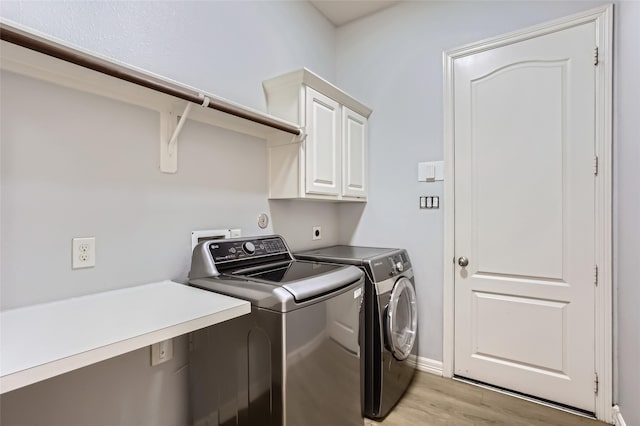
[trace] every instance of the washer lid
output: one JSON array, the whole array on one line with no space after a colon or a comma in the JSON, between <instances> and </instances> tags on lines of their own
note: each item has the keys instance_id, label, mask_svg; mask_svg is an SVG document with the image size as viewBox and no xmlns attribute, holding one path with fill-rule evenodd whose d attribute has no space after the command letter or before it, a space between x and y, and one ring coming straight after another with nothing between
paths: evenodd
<instances>
[{"instance_id":1,"label":"washer lid","mask_svg":"<svg viewBox=\"0 0 640 426\"><path fill-rule=\"evenodd\" d=\"M239 274L252 278L275 283L285 283L292 282L334 271L342 267L338 265L303 261L289 261L291 262L282 263L276 266L271 266L267 268L262 268L253 272ZM236 275L237 271L232 274Z\"/></svg>"},{"instance_id":2,"label":"washer lid","mask_svg":"<svg viewBox=\"0 0 640 426\"><path fill-rule=\"evenodd\" d=\"M362 272L356 268L347 266L301 261L293 261L282 265L241 275L246 279L263 282L286 289L294 298L299 303L331 292L352 284L362 278Z\"/></svg>"},{"instance_id":3,"label":"washer lid","mask_svg":"<svg viewBox=\"0 0 640 426\"><path fill-rule=\"evenodd\" d=\"M255 306L278 312L288 312L325 300L350 289L354 289L354 298L361 294L361 289L363 273L360 269L353 266L331 265L336 267L331 271L293 281L285 282L270 281L241 274L224 274L214 277L199 278L190 280L190 285L249 301Z\"/></svg>"}]
</instances>

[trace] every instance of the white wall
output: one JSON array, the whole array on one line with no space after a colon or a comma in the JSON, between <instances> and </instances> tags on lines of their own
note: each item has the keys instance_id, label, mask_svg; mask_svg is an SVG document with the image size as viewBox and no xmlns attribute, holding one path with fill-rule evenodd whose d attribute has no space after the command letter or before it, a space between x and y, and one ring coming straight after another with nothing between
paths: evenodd
<instances>
[{"instance_id":1,"label":"white wall","mask_svg":"<svg viewBox=\"0 0 640 426\"><path fill-rule=\"evenodd\" d=\"M246 235L276 231L285 235L295 250L311 246L311 225L324 225L326 237L318 245L337 241L336 209L334 204L267 202L267 153L264 141L189 121L181 137L178 174L170 175L158 173L158 113L8 74L3 76L2 193L2 308L7 308L167 278L185 280L188 269L191 229L241 227ZM310 4L293 2L8 2L2 2L1 16L95 51L265 111L261 80L307 65L330 80L334 75L334 29ZM91 270L71 271L69 267L70 238L81 235L97 236L97 267ZM274 211L270 228L261 232L256 223L258 213ZM296 231L307 227L304 239ZM33 241L43 249L33 252ZM42 102L31 101L38 95Z\"/></svg>"},{"instance_id":2,"label":"white wall","mask_svg":"<svg viewBox=\"0 0 640 426\"><path fill-rule=\"evenodd\" d=\"M640 172L638 166L640 161L640 89L638 78L640 74L640 2L625 1L616 4L615 66L614 97L614 150L615 154L614 181L614 217L615 225L614 248L614 283L617 289L617 373L616 400L620 406L622 414L627 425L640 425L640 370L637 365L640 358L640 280L638 276L638 256L640 252Z\"/></svg>"},{"instance_id":3,"label":"white wall","mask_svg":"<svg viewBox=\"0 0 640 426\"><path fill-rule=\"evenodd\" d=\"M7 0L0 5L1 16L88 49L227 98L248 106L266 110L266 104L261 85L262 80L293 70L304 65L331 81L334 77L334 29L317 10L305 2L253 1L236 1L230 0L194 2L150 1L100 1L96 2Z\"/></svg>"},{"instance_id":4,"label":"white wall","mask_svg":"<svg viewBox=\"0 0 640 426\"><path fill-rule=\"evenodd\" d=\"M337 84L373 108L370 132L371 195L366 206L342 205L340 209L341 243L401 246L407 248L414 264L420 312L420 356L442 361L443 213L448 201L441 198L441 210L418 210L419 195L442 195L442 183L417 183L417 163L421 161L442 160L443 156L442 51L602 5L603 1L505 2L404 2L371 16L339 28L337 32ZM615 186L618 236L617 245L618 267L616 271L620 300L617 316L620 323L619 334L620 364L619 401L628 424L639 424L640 378L636 364L640 356L638 328L640 324L637 307L640 300L634 265L639 240L638 185L640 178L638 170L638 119L640 112L637 80L640 34L638 27L638 2L616 2L616 62L617 94L615 102L617 178Z\"/></svg>"},{"instance_id":5,"label":"white wall","mask_svg":"<svg viewBox=\"0 0 640 426\"><path fill-rule=\"evenodd\" d=\"M282 233L294 249L312 248L311 226L323 225L324 239L314 245L337 243L337 206L323 202L298 203L267 200L267 151L265 141L189 121L180 136L179 171L173 176L158 172L159 117L157 112L5 72L1 73L1 160L0 167L1 305L3 309L167 279L185 281L190 261L190 234L191 230L240 227L246 235L270 232ZM206 90L258 109L266 110L261 81L278 74L306 66L329 79L334 79L334 29L309 3L291 2L1 2L1 16L91 50ZM1 424L93 425L136 424L173 425L187 423L186 340L178 339L174 361L152 369L148 364L148 348L1 396ZM96 268L71 271L71 237L96 236ZM263 231L257 227L257 215L263 211L271 216L271 226Z\"/></svg>"},{"instance_id":6,"label":"white wall","mask_svg":"<svg viewBox=\"0 0 640 426\"><path fill-rule=\"evenodd\" d=\"M418 195L442 195L442 183L417 183L417 162L442 159L442 51L595 6L603 2L407 2L336 30L306 2L59 2L2 1L0 15L82 46L259 109L265 109L261 80L305 65L340 86L373 108L370 132L371 196L367 205L339 205L266 200L266 149L263 141L189 121L181 137L179 173L175 177L157 172L158 115L150 111L7 74L1 75L0 226L1 304L5 308L168 278L184 280L188 267L189 232L195 228L242 227L246 234L258 233L256 214L270 212L274 231L284 235L294 250L310 247L305 231L318 224L323 226L323 246L334 242L407 247L415 265L420 303L420 356L442 360L442 214L444 210L417 210ZM179 340L174 361L152 369L147 366L148 351L142 350L1 396L0 423L64 425L184 424L187 414L184 340ZM640 357L638 305L640 301L634 268L639 247L638 152L638 84L639 2L616 2L616 273L619 296L619 402L628 424L640 424L637 361ZM81 235L96 235L98 263L94 270L70 271L70 238ZM45 94L41 106L17 95ZM248 179L239 181L228 178L236 169L248 174ZM79 202L88 209L72 217L71 204Z\"/></svg>"}]
</instances>

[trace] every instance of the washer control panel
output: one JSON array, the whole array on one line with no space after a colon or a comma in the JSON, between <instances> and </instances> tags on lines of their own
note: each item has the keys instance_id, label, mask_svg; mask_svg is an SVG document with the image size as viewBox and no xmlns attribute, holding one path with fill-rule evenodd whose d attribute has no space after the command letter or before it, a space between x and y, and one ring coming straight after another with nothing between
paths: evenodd
<instances>
[{"instance_id":1,"label":"washer control panel","mask_svg":"<svg viewBox=\"0 0 640 426\"><path fill-rule=\"evenodd\" d=\"M215 263L238 261L251 258L272 255L288 253L288 250L282 238L277 236L269 236L271 237L259 238L239 239L221 240L210 243L209 250Z\"/></svg>"}]
</instances>

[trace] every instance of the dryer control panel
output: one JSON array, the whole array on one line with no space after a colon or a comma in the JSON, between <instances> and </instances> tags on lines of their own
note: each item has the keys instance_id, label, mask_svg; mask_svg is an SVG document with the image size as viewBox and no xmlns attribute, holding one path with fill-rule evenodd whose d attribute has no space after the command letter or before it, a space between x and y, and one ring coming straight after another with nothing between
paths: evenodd
<instances>
[{"instance_id":1,"label":"dryer control panel","mask_svg":"<svg viewBox=\"0 0 640 426\"><path fill-rule=\"evenodd\" d=\"M405 250L400 250L398 252L388 256L378 258L371 260L371 269L376 282L382 281L395 276L400 275L411 268L411 264L408 255Z\"/></svg>"}]
</instances>

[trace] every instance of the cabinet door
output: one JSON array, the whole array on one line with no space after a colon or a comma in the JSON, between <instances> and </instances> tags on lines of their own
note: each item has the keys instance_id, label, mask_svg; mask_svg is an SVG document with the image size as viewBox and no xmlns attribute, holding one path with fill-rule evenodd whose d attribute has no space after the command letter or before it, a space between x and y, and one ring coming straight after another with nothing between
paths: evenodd
<instances>
[{"instance_id":1,"label":"cabinet door","mask_svg":"<svg viewBox=\"0 0 640 426\"><path fill-rule=\"evenodd\" d=\"M307 135L305 144L306 154L306 192L312 194L339 195L341 190L341 122L340 105L335 101L308 87L306 87L306 129Z\"/></svg>"},{"instance_id":2,"label":"cabinet door","mask_svg":"<svg viewBox=\"0 0 640 426\"><path fill-rule=\"evenodd\" d=\"M343 124L342 142L343 148L343 183L342 192L344 196L348 196L366 198L368 189L367 150L367 119L359 114L343 106L342 120Z\"/></svg>"}]
</instances>

